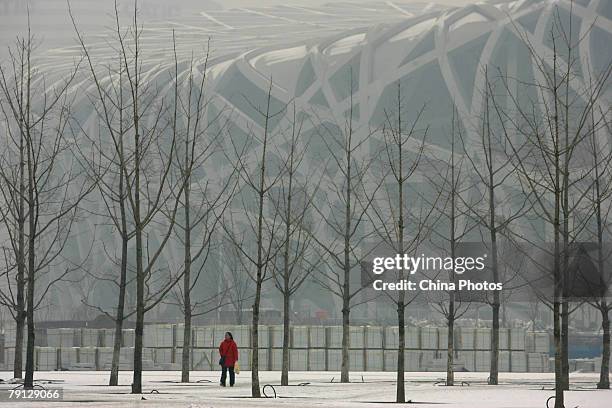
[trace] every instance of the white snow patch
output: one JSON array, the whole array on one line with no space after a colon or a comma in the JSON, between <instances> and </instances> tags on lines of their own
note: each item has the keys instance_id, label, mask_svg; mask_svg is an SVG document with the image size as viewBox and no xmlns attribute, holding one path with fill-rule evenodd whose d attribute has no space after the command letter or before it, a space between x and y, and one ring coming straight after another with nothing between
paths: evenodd
<instances>
[{"instance_id":1,"label":"white snow patch","mask_svg":"<svg viewBox=\"0 0 612 408\"><path fill-rule=\"evenodd\" d=\"M104 408L123 408L130 406L231 408L252 407L272 407L311 408L316 406L335 408L353 407L388 408L395 397L395 372L351 372L351 384L339 384L339 372L290 372L290 387L277 386L280 382L280 372L260 372L260 386L274 384L279 399L251 399L251 372L245 371L236 377L236 387L219 387L219 372L191 372L191 384L181 384L179 371L151 371L143 373L143 395L130 395L131 372L120 372L119 387L107 387L108 372L85 372L35 372L35 379L53 380L54 384L42 384L47 388L62 387L64 391L64 402L19 402L20 407L52 408L84 406L92 406ZM446 373L434 372L406 372L406 398L423 408L447 407L452 408L544 408L546 399L555 393L551 390L554 378L553 373L501 373L499 386L486 385L487 373L455 373L456 387L439 386L434 383L444 377ZM584 374L572 373L570 377L572 391L566 392L566 407L609 408L612 391L594 389L599 375L595 373ZM0 384L0 389L3 393L15 385ZM8 379L12 377L12 373L2 372L0 378ZM0 405L17 406L5 402ZM296 386L301 383L309 383L302 386ZM152 390L160 392L151 394Z\"/></svg>"}]
</instances>

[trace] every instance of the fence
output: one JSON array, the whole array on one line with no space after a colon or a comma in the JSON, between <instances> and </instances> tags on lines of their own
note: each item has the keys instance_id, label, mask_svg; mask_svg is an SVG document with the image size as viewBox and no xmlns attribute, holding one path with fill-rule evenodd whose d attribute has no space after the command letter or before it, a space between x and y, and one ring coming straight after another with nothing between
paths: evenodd
<instances>
[{"instance_id":1,"label":"fence","mask_svg":"<svg viewBox=\"0 0 612 408\"><path fill-rule=\"evenodd\" d=\"M34 364L38 370L108 370L111 364L115 330L82 328L47 329L45 336L38 336ZM336 371L340 369L342 326L292 326L290 332L289 368L293 371ZM349 366L352 371L395 371L398 351L398 326L351 326L349 336ZM549 372L549 334L545 332L526 332L521 329L501 328L500 333L500 372ZM191 333L191 370L217 370L219 345L226 331L231 331L240 351L239 361L243 370L249 370L251 366L251 331L249 326L193 326ZM429 326L423 327L408 326L406 330L405 371L446 371L447 328ZM143 367L148 370L180 370L184 331L183 324L152 324L145 326L144 339ZM474 328L458 327L455 331L455 371L489 371L491 330L487 328ZM282 366L282 326L275 325L259 327L259 370L280 370ZM120 370L131 370L133 365L134 329L125 329L121 339ZM1 354L3 367L11 370L14 359L14 329L6 329L4 335L4 347Z\"/></svg>"}]
</instances>

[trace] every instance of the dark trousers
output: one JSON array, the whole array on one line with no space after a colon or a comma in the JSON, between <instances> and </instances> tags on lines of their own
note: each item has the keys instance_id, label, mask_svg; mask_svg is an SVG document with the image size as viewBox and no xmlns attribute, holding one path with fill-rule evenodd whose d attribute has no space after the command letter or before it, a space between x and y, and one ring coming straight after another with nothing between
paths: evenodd
<instances>
[{"instance_id":1,"label":"dark trousers","mask_svg":"<svg viewBox=\"0 0 612 408\"><path fill-rule=\"evenodd\" d=\"M229 374L230 386L233 386L235 382L235 375L234 368L233 366L229 367L222 366L222 372L220 381L222 385L226 384L227 373L229 370Z\"/></svg>"}]
</instances>

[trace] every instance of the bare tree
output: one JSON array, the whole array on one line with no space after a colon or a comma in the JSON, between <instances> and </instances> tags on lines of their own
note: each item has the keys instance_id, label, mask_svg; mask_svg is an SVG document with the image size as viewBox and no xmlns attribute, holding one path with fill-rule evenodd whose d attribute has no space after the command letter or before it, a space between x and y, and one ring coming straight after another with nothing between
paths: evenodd
<instances>
[{"instance_id":1,"label":"bare tree","mask_svg":"<svg viewBox=\"0 0 612 408\"><path fill-rule=\"evenodd\" d=\"M529 244L540 248L551 255L552 263L548 270L553 282L553 299L541 299L553 309L553 330L555 346L555 408L564 407L563 391L569 388L568 335L568 325L570 312L568 277L571 247L585 226L578 223L578 213L583 205L587 192L579 188L592 169L585 168L582 164L579 153L585 149L585 141L588 137L588 126L590 113L599 102L608 84L612 64L608 64L586 87L578 71L580 62L578 47L585 37L582 33L576 40L573 22L573 2L569 2L569 22L561 18L560 5L553 5L552 24L544 47L534 45L529 34L513 26L531 60L535 74L533 79L526 81L512 77L505 73L500 73L509 107L505 108L497 97L491 97L492 105L513 154L513 169L519 174L523 189L530 193L532 210L551 228L552 249L545 248L542 243L528 240ZM519 97L519 91L529 97Z\"/></svg>"},{"instance_id":2,"label":"bare tree","mask_svg":"<svg viewBox=\"0 0 612 408\"><path fill-rule=\"evenodd\" d=\"M9 199L8 206L13 207L10 214L16 215L16 230L13 230L18 292L16 301L18 318L25 312L27 327L26 369L24 387L29 389L33 388L34 359L35 312L41 305L52 286L66 278L77 269L81 260L67 259L62 254L70 240L73 226L77 218L79 204L93 189L94 184L84 181L72 151L72 101L69 89L76 75L80 61L79 60L63 79L52 83L50 90L46 74L37 70L33 58L34 40L30 30L26 37L17 40L16 48L10 52L10 68L0 67L0 90L2 115L6 124L7 140L1 180L8 190L2 196ZM25 302L23 309L19 286L25 277ZM4 211L3 219L7 219L9 213ZM21 364L20 357L16 357L17 363Z\"/></svg>"},{"instance_id":3,"label":"bare tree","mask_svg":"<svg viewBox=\"0 0 612 408\"><path fill-rule=\"evenodd\" d=\"M280 255L274 263L273 273L274 283L283 298L283 335L281 385L288 385L289 377L289 362L290 303L293 296L320 263L314 247L315 243L310 232L312 227L308 221L309 211L312 205L312 198L317 190L318 186L310 187L303 169L305 156L308 150L310 140L302 141L302 127L304 119L298 119L294 102L292 117L286 151L279 153L285 165L283 177L279 180L278 196L273 192L270 197L279 214L283 231L279 238Z\"/></svg>"},{"instance_id":4,"label":"bare tree","mask_svg":"<svg viewBox=\"0 0 612 408\"><path fill-rule=\"evenodd\" d=\"M185 186L184 179L174 183L169 176L176 153L176 113L178 101L174 98L174 112L167 148L162 147L164 129L159 127L164 108L162 100L157 107L146 103L143 97L139 47L139 31L135 9L133 26L134 44L132 51L133 60L130 65L128 59L130 54L121 36L119 38L131 95L132 116L134 136L133 145L133 166L126 181L131 212L135 228L136 290L136 314L134 364L134 376L132 386L132 393L142 393L142 363L143 333L145 313L155 307L181 278L182 272L170 277L155 289L150 288L151 279L158 275L157 264L167 243L171 236L179 207L179 200L175 198L180 196ZM149 245L148 238L148 229L161 229L161 239L157 246ZM151 163L146 160L146 156L151 153L150 148L157 144L157 155L153 160L159 163L159 168L151 168ZM160 227L153 222L164 211L168 216L168 222ZM178 81L176 71L172 81ZM153 118L146 116L153 114Z\"/></svg>"},{"instance_id":5,"label":"bare tree","mask_svg":"<svg viewBox=\"0 0 612 408\"><path fill-rule=\"evenodd\" d=\"M239 220L240 226L234 223L232 210L229 215L231 222L226 221L222 223L228 237L240 254L238 258L254 283L255 287L254 299L252 307L251 340L251 379L252 397L257 398L262 397L259 385L259 333L260 309L263 283L270 278L269 272L273 269L272 265L279 250L275 237L278 233L279 215L271 201L270 195L283 174L283 164L272 165L270 150L274 133L272 123L285 113L286 107L272 102L273 83L270 79L265 106L259 106L247 99L262 121L261 129L250 131L248 139L242 144L234 139L230 132L230 141L232 145L232 157L227 156L233 164L241 182L237 194L241 194L244 219ZM251 155L244 154L255 146L257 150ZM253 199L257 204L253 209Z\"/></svg>"},{"instance_id":6,"label":"bare tree","mask_svg":"<svg viewBox=\"0 0 612 408\"><path fill-rule=\"evenodd\" d=\"M116 311L113 315L106 313L114 322L113 354L109 382L110 386L118 386L119 362L122 340L122 332L126 318L126 294L129 283L128 275L129 245L135 234L135 229L129 218L126 176L131 156L127 147L130 127L127 100L124 94L126 85L124 62L119 53L114 67L111 62L101 68L93 59L82 35L79 30L69 5L69 14L88 67L90 76L87 85L94 90L89 98L95 106L95 111L105 131L98 130L97 137L91 135L83 128L82 135L90 142L86 149L79 149L83 165L87 170L90 177L97 183L100 200L104 205L102 213L88 208L92 215L105 219L120 239L120 255L113 254L103 241L104 252L112 262L112 269L118 268L118 273L105 274L101 275L92 271L87 271L96 282L105 281L116 285L118 290ZM91 306L87 301L88 296L83 296L83 301L87 306Z\"/></svg>"},{"instance_id":7,"label":"bare tree","mask_svg":"<svg viewBox=\"0 0 612 408\"><path fill-rule=\"evenodd\" d=\"M610 135L610 129L606 114L601 111L596 115L591 111L589 130L589 145L592 158L592 172L589 178L593 180L590 186L591 192L586 197L592 209L589 216L595 219L595 227L587 228L590 236L595 237L597 250L596 258L597 268L601 277L601 282L596 282L597 287L592 289L593 296L588 302L601 313L602 321L602 351L600 373L600 378L597 385L597 389L610 389L609 375L610 361L610 313L612 305L608 299L611 282L607 266L612 255L605 244L610 230L610 213L612 209L612 175L610 171L612 163L612 150L606 137L600 137L601 134Z\"/></svg>"},{"instance_id":8,"label":"bare tree","mask_svg":"<svg viewBox=\"0 0 612 408\"><path fill-rule=\"evenodd\" d=\"M315 129L329 154L329 164L325 166L323 188L329 189L326 202L314 201L313 209L321 217L323 227L332 235L329 240L318 237L316 231L312 236L326 255L324 272L321 276L313 275L317 283L339 298L342 303L342 339L341 382L345 383L349 382L350 313L352 308L367 301L356 299L364 287L355 287L351 279L351 272L367 259L367 254L361 252L362 246L370 234L364 233L368 218L367 213L380 186L367 186L367 179L373 159L366 157L365 152L369 141L374 132L370 131L356 131L354 120L353 89L354 83L351 70L349 81L351 85L349 102L350 106L344 124L340 126L319 120Z\"/></svg>"},{"instance_id":9,"label":"bare tree","mask_svg":"<svg viewBox=\"0 0 612 408\"><path fill-rule=\"evenodd\" d=\"M6 307L16 324L15 343L15 354L13 372L13 378L22 378L23 357L23 337L26 320L25 305L25 276L26 244L25 240L26 230L25 187L25 146L23 132L19 131L18 140L11 141L7 138L2 150L12 154L17 146L19 161L18 167L10 164L10 157L2 156L0 184L0 191L2 195L3 203L0 207L0 215L3 226L8 238L8 244L2 247L4 258L4 267L2 273L7 279L7 288L0 291L1 303ZM7 114L3 108L4 119L8 120ZM21 65L25 56L21 50ZM12 59L17 62L16 55ZM22 81L21 88L26 85ZM18 92L23 95L23 89Z\"/></svg>"},{"instance_id":10,"label":"bare tree","mask_svg":"<svg viewBox=\"0 0 612 408\"><path fill-rule=\"evenodd\" d=\"M483 104L481 116L479 122L479 128L473 131L478 135L477 140L472 140L459 132L463 148L464 155L471 165L471 170L477 181L482 205L470 205L464 201L470 217L474 219L488 234L490 259L488 263L490 267L493 282L502 282L499 241L512 222L524 215L529 208L527 195L523 197L522 202L520 197L512 196L512 206L503 206L501 202L508 202L505 187L508 187L511 181L518 183L514 176L511 159L512 155L507 145L503 132L497 130L495 114L491 119L491 95L496 87L489 82L488 67L484 67ZM501 296L500 291L493 291L492 296L486 296L485 301L490 304L492 311L492 322L490 372L488 382L491 385L498 385L499 369L498 365L499 355L499 339ZM461 194L458 198L463 201Z\"/></svg>"},{"instance_id":11,"label":"bare tree","mask_svg":"<svg viewBox=\"0 0 612 408\"><path fill-rule=\"evenodd\" d=\"M177 97L179 76L175 37L173 32L174 65L168 72L169 78L161 78L163 71L150 78L143 69L146 58L141 46L141 28L138 22L138 4L134 2L132 25L124 30L120 23L118 7L115 1L115 40L121 65L122 81L118 85L126 94L120 93L120 107L127 106L124 119L125 125L111 137L114 144L113 159L118 156L119 174L125 189L124 198L128 223L133 229L134 251L131 255L135 261L136 304L134 313L123 314L123 319L116 317L116 321L124 320L135 313L135 339L132 393L138 394L142 392L142 357L145 314L159 304L180 280L184 274L184 270L177 270L164 255L164 250L173 233L180 205L180 199L185 187L185 180L173 177L172 170L177 157L179 101ZM94 108L99 110L108 131L114 126L113 116L116 112L115 99L109 98L112 92L94 75L95 92L97 99ZM97 65L93 62L83 37L79 34L81 46L90 65L90 72L95 72ZM126 230L123 225L117 228L124 235Z\"/></svg>"},{"instance_id":12,"label":"bare tree","mask_svg":"<svg viewBox=\"0 0 612 408\"><path fill-rule=\"evenodd\" d=\"M183 188L182 197L178 197L183 218L176 223L178 231L177 236L183 247L184 252L183 277L183 286L177 290L177 297L184 316L184 330L182 350L182 382L189 382L192 318L210 313L223 305L223 299L229 288L208 298L202 297L193 299L192 293L204 270L209 256L216 227L225 210L231 201L236 182L233 173L226 177L221 185L215 185L210 178L203 179L194 177L194 173L198 168L211 167L211 160L214 156L223 154L219 151L219 139L225 126L220 126L214 131L212 125L219 119L221 114L207 122L204 116L208 102L205 98L206 71L208 59L207 53L201 73L196 74L193 58L190 62L187 77L184 83L179 83L178 76L175 85L175 96L179 110L176 115L178 144L176 165ZM193 236L198 237L198 243L194 242ZM181 88L186 88L185 95L181 92ZM200 75L199 82L196 75Z\"/></svg>"},{"instance_id":13,"label":"bare tree","mask_svg":"<svg viewBox=\"0 0 612 408\"><path fill-rule=\"evenodd\" d=\"M474 227L469 221L468 207L476 204L464 198L473 189L473 185L466 183L466 159L463 151L456 151L462 137L463 128L454 106L449 137L450 148L442 157L432 153L427 158L429 173L427 178L437 192L438 200L428 202L438 214L436 218L437 223L433 226L431 240L433 245L447 252L448 256L454 260L457 256L459 243L463 240ZM454 337L455 321L462 317L469 309L470 303L461 300L457 289L455 272L452 268L448 273L448 282L453 285L447 292L448 297L444 299L439 299L433 303L433 307L444 316L447 324L448 333L447 340L447 365L446 386L454 386ZM443 230L446 225L448 230Z\"/></svg>"},{"instance_id":14,"label":"bare tree","mask_svg":"<svg viewBox=\"0 0 612 408\"><path fill-rule=\"evenodd\" d=\"M380 192L383 197L372 204L371 219L377 234L385 245L399 255L415 252L428 237L434 207L426 204L417 194L411 196L408 186L417 176L423 153L429 127L419 123L426 106L416 113L412 123L405 123L403 119L406 114L403 104L401 84L398 80L396 105L389 110L385 110L385 123L382 130L383 154L379 165L383 187ZM405 328L406 320L405 316L406 308L415 300L418 293L408 297L405 291L401 290L396 294L385 293L397 309L398 335L398 349L396 402L401 403L405 402L405 345L406 341ZM403 281L406 277L406 271L402 269L396 272L395 281Z\"/></svg>"}]
</instances>

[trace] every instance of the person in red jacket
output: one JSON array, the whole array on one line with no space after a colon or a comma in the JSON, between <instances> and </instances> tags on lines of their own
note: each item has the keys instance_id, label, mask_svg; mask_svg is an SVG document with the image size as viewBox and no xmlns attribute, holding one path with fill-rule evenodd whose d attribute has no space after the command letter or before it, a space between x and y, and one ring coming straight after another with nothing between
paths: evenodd
<instances>
[{"instance_id":1,"label":"person in red jacket","mask_svg":"<svg viewBox=\"0 0 612 408\"><path fill-rule=\"evenodd\" d=\"M238 349L231 333L226 331L224 340L221 343L219 347L220 359L219 363L222 368L222 372L220 382L221 386L225 387L226 385L227 372L229 371L230 387L233 387L235 382L235 377L234 366L238 358Z\"/></svg>"}]
</instances>

